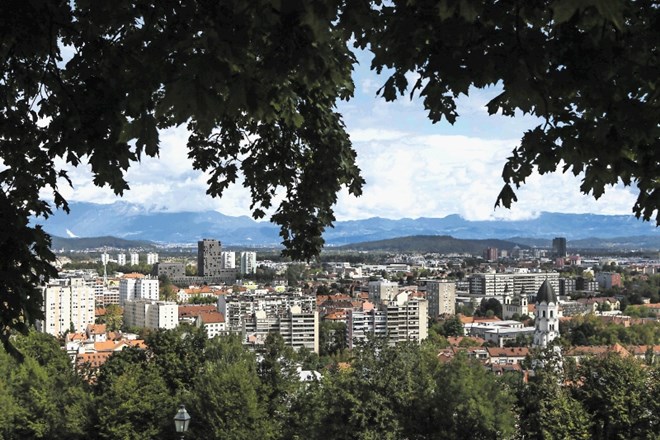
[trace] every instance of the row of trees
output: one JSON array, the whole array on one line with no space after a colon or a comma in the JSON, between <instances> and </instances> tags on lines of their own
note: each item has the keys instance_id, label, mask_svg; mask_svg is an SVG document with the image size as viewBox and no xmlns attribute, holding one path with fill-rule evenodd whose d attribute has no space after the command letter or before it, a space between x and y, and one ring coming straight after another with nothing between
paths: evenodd
<instances>
[{"instance_id":1,"label":"row of trees","mask_svg":"<svg viewBox=\"0 0 660 440\"><path fill-rule=\"evenodd\" d=\"M76 375L68 358L53 337L37 333L16 337L14 343L26 357L22 362L0 351L0 439L46 438L51 439L175 439L172 420L178 404L184 403L192 417L190 437L198 439L437 439L442 438L471 439L556 438L637 439L658 438L660 422L658 367L645 366L634 359L612 356L584 360L579 366L566 363L562 368L555 358L544 352L535 365L540 366L527 385L517 373L499 377L485 370L482 365L460 356L445 364L438 361L434 344L406 344L392 347L375 340L352 351L349 362L319 366L317 355L307 352L294 353L278 335L270 335L259 357L244 348L236 337L206 338L201 330L184 327L175 330L159 331L148 336L149 351L127 349L112 356L98 372L82 368ZM301 383L297 366L320 369L322 377Z\"/></svg>"}]
</instances>

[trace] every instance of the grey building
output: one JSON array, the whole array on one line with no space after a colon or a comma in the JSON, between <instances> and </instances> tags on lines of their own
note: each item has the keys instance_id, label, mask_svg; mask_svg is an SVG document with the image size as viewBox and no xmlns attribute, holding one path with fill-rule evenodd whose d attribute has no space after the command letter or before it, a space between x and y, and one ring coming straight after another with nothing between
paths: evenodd
<instances>
[{"instance_id":1,"label":"grey building","mask_svg":"<svg viewBox=\"0 0 660 440\"><path fill-rule=\"evenodd\" d=\"M222 270L222 253L221 244L219 241L212 239L205 239L198 241L198 276L219 276Z\"/></svg>"},{"instance_id":2,"label":"grey building","mask_svg":"<svg viewBox=\"0 0 660 440\"><path fill-rule=\"evenodd\" d=\"M436 319L444 315L455 315L456 291L456 285L454 281L436 280L431 280L426 282L426 296L428 303L428 312L430 317Z\"/></svg>"}]
</instances>

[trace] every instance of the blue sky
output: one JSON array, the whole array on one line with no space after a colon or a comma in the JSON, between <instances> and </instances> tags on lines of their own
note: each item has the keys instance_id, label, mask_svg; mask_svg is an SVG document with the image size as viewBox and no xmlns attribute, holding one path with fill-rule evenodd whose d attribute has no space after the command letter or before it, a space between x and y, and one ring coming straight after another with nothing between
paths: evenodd
<instances>
[{"instance_id":1,"label":"blue sky","mask_svg":"<svg viewBox=\"0 0 660 440\"><path fill-rule=\"evenodd\" d=\"M406 96L390 104L375 95L385 80L369 70L369 58L363 55L354 73L355 96L351 101L339 103L339 107L358 155L358 163L367 182L360 197L356 199L343 190L335 207L337 220L361 219L377 216L392 219L426 217L441 217L451 214L459 214L471 220L532 218L542 211L573 213L629 214L636 198L632 190L621 185L607 190L605 195L598 201L579 192L580 178L569 174L533 175L517 193L519 201L509 210L501 208L494 209L494 202L503 184L500 175L506 159L526 129L535 126L535 119L519 115L513 118L487 114L485 104L498 93L497 87L486 90L472 90L469 97L461 97L458 102L459 119L453 126L444 121L436 124L429 122L421 100L411 100ZM186 148L187 131L182 127L161 133L161 151L159 160L148 158L132 166L127 175L131 190L125 193L123 200L141 205L150 210L183 211L217 210L228 215L249 215L249 192L239 184L229 188L221 199L213 199L205 194L207 176L193 170ZM111 203L118 200L109 189L94 187L89 169L80 167L70 171L74 187L69 189L62 182L61 191L69 201Z\"/></svg>"}]
</instances>

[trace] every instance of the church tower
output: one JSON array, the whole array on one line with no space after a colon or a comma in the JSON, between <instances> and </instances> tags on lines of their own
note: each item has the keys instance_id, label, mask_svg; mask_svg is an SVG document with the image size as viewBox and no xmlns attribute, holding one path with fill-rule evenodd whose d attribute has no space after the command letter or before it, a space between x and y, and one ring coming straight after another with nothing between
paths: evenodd
<instances>
[{"instance_id":1,"label":"church tower","mask_svg":"<svg viewBox=\"0 0 660 440\"><path fill-rule=\"evenodd\" d=\"M559 337L559 325L558 312L559 306L557 296L549 282L546 279L540 287L536 297L536 313L535 328L533 346L537 348L545 348L555 339Z\"/></svg>"}]
</instances>

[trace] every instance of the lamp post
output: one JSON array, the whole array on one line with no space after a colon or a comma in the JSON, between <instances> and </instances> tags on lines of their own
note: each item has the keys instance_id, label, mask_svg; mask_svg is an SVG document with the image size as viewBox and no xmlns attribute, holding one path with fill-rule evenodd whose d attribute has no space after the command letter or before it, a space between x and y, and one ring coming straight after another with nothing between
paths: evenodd
<instances>
[{"instance_id":1,"label":"lamp post","mask_svg":"<svg viewBox=\"0 0 660 440\"><path fill-rule=\"evenodd\" d=\"M174 418L175 427L177 433L181 433L181 439L184 440L185 433L188 429L189 423L191 418L186 410L183 404L178 407L179 408Z\"/></svg>"}]
</instances>

